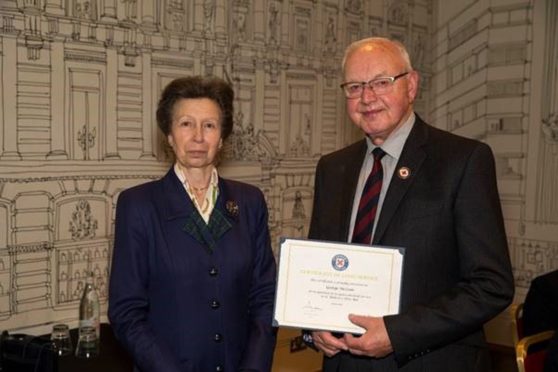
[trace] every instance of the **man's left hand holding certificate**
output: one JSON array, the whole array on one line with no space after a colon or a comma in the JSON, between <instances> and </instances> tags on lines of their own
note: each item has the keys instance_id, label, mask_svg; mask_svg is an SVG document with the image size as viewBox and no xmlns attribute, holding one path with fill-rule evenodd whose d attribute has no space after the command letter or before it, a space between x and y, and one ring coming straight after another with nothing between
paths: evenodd
<instances>
[{"instance_id":1,"label":"man's left hand holding certificate","mask_svg":"<svg viewBox=\"0 0 558 372\"><path fill-rule=\"evenodd\" d=\"M281 244L280 249L278 275L278 284L275 303L274 320L275 326L285 326L313 330L321 330L362 334L366 330L348 321L348 314L372 316L381 316L399 313L399 306L404 254L404 249L399 247L369 246L355 244L327 242L297 239L284 239Z\"/></svg>"}]
</instances>

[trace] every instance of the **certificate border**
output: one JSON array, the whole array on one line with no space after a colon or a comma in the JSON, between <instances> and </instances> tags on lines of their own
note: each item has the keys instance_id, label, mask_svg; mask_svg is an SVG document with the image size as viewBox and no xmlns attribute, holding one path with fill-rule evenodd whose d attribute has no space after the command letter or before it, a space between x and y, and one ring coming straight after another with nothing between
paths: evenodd
<instances>
[{"instance_id":1,"label":"certificate border","mask_svg":"<svg viewBox=\"0 0 558 372\"><path fill-rule=\"evenodd\" d=\"M286 315L287 299L287 293L292 283L288 283L292 275L287 271L285 280L280 281L280 276L283 272L282 267L282 260L290 261L285 270L291 270L290 259L293 247L300 249L312 243L319 243L323 249L331 249L337 252L350 251L362 252L364 248L373 248L383 250L397 251L401 256L401 268L399 281L401 285L399 292L401 291L405 256L405 248L399 247L376 245L368 245L318 240L290 238L281 237L278 259L277 284L274 306L273 326L319 330L328 330L355 333L362 333L366 330L358 326L332 325L321 323L304 322L288 319ZM393 273L394 265L394 252L390 253L375 252L378 254L385 254L391 256L390 273L389 278L390 294L393 288L396 273ZM396 308L395 313L399 312L401 299L399 294L397 304L393 304L393 299L390 295L388 307L391 309ZM288 247L288 252L283 251ZM283 301L277 300L281 297ZM280 310L278 306L282 307Z\"/></svg>"}]
</instances>

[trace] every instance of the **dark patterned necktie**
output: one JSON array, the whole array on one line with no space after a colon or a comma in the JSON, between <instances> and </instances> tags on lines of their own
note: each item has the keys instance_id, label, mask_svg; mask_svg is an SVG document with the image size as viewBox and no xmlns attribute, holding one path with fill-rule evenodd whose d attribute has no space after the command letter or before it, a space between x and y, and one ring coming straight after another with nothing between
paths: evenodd
<instances>
[{"instance_id":1,"label":"dark patterned necktie","mask_svg":"<svg viewBox=\"0 0 558 372\"><path fill-rule=\"evenodd\" d=\"M358 210L353 231L352 242L366 244L370 244L380 193L382 185L383 175L383 170L381 162L382 157L386 154L381 148L378 147L373 150L374 162L373 166L364 186L359 204Z\"/></svg>"}]
</instances>

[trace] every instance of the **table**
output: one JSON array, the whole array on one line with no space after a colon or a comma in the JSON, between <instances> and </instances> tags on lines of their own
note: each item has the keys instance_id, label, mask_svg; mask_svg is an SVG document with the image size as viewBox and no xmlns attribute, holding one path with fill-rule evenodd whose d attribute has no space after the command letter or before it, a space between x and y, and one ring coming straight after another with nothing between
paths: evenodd
<instances>
[{"instance_id":1,"label":"table","mask_svg":"<svg viewBox=\"0 0 558 372\"><path fill-rule=\"evenodd\" d=\"M51 348L50 335L35 336L23 334L8 335L5 331L2 335L0 343L0 372L127 372L133 371L133 361L126 351L117 341L109 324L101 324L101 331L100 352L97 357L89 359L77 358L74 354L58 357ZM74 350L77 345L78 329L71 329L70 334Z\"/></svg>"},{"instance_id":2,"label":"table","mask_svg":"<svg viewBox=\"0 0 558 372\"><path fill-rule=\"evenodd\" d=\"M99 356L90 359L78 358L73 355L58 357L58 372L73 372L77 371L82 372L124 372L133 371L133 363L131 358L127 352L118 342L115 337L112 329L109 324L101 323L101 339ZM77 345L78 330L73 328L70 332L74 349L74 352Z\"/></svg>"}]
</instances>

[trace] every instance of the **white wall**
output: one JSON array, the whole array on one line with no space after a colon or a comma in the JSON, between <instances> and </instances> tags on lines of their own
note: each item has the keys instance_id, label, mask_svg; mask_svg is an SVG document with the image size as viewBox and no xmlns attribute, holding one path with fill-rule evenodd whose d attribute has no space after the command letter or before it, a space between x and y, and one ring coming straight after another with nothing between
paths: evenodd
<instances>
[{"instance_id":1,"label":"white wall","mask_svg":"<svg viewBox=\"0 0 558 372\"><path fill-rule=\"evenodd\" d=\"M434 34L431 118L437 126L467 136L479 139L491 145L496 157L499 190L503 208L516 285L516 302L522 302L533 277L558 268L558 119L556 86L558 81L556 74L558 42L556 27L558 8L556 1L510 0L436 1L437 29ZM496 343L510 344L509 331L509 313L505 313L488 324L489 338Z\"/></svg>"},{"instance_id":2,"label":"white wall","mask_svg":"<svg viewBox=\"0 0 558 372\"><path fill-rule=\"evenodd\" d=\"M76 319L80 283L86 270L95 270L104 300L112 241L114 209L120 190L161 176L169 164L154 122L154 108L162 87L174 77L190 74L216 74L232 81L236 92L236 129L227 148L222 175L252 183L264 189L270 209L270 225L275 243L280 236L305 237L311 209L314 165L319 157L352 141L360 135L347 121L339 85L339 63L344 47L355 39L375 35L394 37L405 43L421 76L421 90L416 111L436 126L488 142L496 153L499 185L516 279L517 301L521 301L532 277L558 267L557 131L556 60L556 2L549 0L414 0L361 1L357 0L149 1L67 1L44 0L33 2L3 0L0 9L0 329L14 329ZM506 343L505 336L495 335L495 342ZM496 329L505 328L507 320L505 315Z\"/></svg>"},{"instance_id":3,"label":"white wall","mask_svg":"<svg viewBox=\"0 0 558 372\"><path fill-rule=\"evenodd\" d=\"M161 176L168 168L168 158L155 124L154 109L161 90L172 78L192 74L213 74L232 81L237 97L235 130L226 149L221 175L256 184L264 191L270 210L270 226L275 246L280 236L305 237L311 210L314 166L320 155L339 148L354 138L354 130L345 118L339 66L344 47L353 40L372 35L389 35L405 42L418 60L417 67L427 72L427 57L423 53L430 17L428 1L369 2L356 0L292 1L264 0L242 1L215 0L151 1L49 0L27 1L4 0L0 4L0 253L0 329L20 329L60 321L73 322L77 316L77 305L85 273L93 270L106 309L106 289L112 244L114 210L120 190ZM429 102L423 97L418 103L423 113Z\"/></svg>"}]
</instances>

